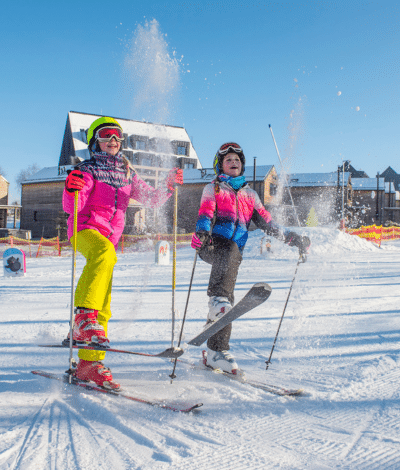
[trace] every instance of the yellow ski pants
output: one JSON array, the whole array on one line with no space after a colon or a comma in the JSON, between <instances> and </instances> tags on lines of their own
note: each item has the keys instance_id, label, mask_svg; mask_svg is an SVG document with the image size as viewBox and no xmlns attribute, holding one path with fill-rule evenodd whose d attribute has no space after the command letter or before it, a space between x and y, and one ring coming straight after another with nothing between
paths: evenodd
<instances>
[{"instance_id":1,"label":"yellow ski pants","mask_svg":"<svg viewBox=\"0 0 400 470\"><path fill-rule=\"evenodd\" d=\"M98 310L98 321L103 327L107 336L107 326L108 322L111 317L111 295L113 271L117 258L114 246L108 239L95 230L88 229L77 232L77 249L86 259L86 263L78 282L75 292L75 306ZM91 361L98 361L103 360L106 352L100 351L79 350L78 357L84 360ZM75 240L71 237L71 244Z\"/></svg>"}]
</instances>

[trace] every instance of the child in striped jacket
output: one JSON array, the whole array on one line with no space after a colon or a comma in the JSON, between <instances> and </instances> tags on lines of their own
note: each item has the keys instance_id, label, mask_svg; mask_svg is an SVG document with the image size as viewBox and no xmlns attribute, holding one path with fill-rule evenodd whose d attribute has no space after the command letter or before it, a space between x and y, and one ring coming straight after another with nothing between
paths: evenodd
<instances>
[{"instance_id":1,"label":"child in striped jacket","mask_svg":"<svg viewBox=\"0 0 400 470\"><path fill-rule=\"evenodd\" d=\"M256 192L246 184L244 175L245 165L245 157L242 149L237 143L229 142L221 146L216 154L214 161L214 170L217 176L215 180L204 188L195 232L192 239L192 247L196 249L201 259L212 265L207 292L209 297L207 322L214 321L231 309L234 302L234 290L243 252L248 236L248 229L252 220L258 228L292 246L297 246L300 253L305 253L310 245L309 237L304 237L284 229L272 221L271 215L263 206ZM207 365L235 374L238 370L238 366L233 356L229 351L229 344L232 328L230 323L207 341Z\"/></svg>"}]
</instances>

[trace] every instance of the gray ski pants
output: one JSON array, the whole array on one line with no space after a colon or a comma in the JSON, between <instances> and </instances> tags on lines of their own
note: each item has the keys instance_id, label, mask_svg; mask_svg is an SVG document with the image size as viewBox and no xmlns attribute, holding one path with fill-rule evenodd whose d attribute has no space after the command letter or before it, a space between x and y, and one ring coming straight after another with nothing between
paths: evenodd
<instances>
[{"instance_id":1,"label":"gray ski pants","mask_svg":"<svg viewBox=\"0 0 400 470\"><path fill-rule=\"evenodd\" d=\"M208 244L202 247L199 253L200 258L207 263L212 265L207 293L208 297L215 296L227 297L230 303L234 305L234 290L240 264L242 260L242 256L236 243L230 240L220 237L212 237L212 244ZM229 342L233 324L229 324L209 339L207 343L208 348L215 351L230 350Z\"/></svg>"}]
</instances>

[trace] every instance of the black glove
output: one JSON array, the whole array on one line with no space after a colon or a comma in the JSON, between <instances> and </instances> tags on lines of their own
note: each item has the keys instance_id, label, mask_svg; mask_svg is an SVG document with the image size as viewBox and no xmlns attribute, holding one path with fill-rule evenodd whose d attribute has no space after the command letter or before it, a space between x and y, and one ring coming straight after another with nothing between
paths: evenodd
<instances>
[{"instance_id":1,"label":"black glove","mask_svg":"<svg viewBox=\"0 0 400 470\"><path fill-rule=\"evenodd\" d=\"M306 254L308 249L310 246L311 242L309 238L310 237L298 235L297 233L293 232L289 232L285 237L285 243L286 243L290 246L294 246L298 247L300 255L305 254Z\"/></svg>"}]
</instances>

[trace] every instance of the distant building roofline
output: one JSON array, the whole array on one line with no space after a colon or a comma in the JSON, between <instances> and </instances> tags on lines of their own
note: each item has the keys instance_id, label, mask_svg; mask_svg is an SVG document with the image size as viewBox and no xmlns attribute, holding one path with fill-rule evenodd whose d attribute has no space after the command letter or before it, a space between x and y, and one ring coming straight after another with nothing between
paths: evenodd
<instances>
[{"instance_id":1,"label":"distant building roofline","mask_svg":"<svg viewBox=\"0 0 400 470\"><path fill-rule=\"evenodd\" d=\"M182 126L178 126L166 124L150 122L151 121L141 121L122 117L118 117L109 115L105 115L94 113L90 113L75 111L69 111L69 113L71 113L89 116L102 117L111 117L117 120L127 121L137 123L154 125L164 127L170 127L180 129L186 129Z\"/></svg>"}]
</instances>

